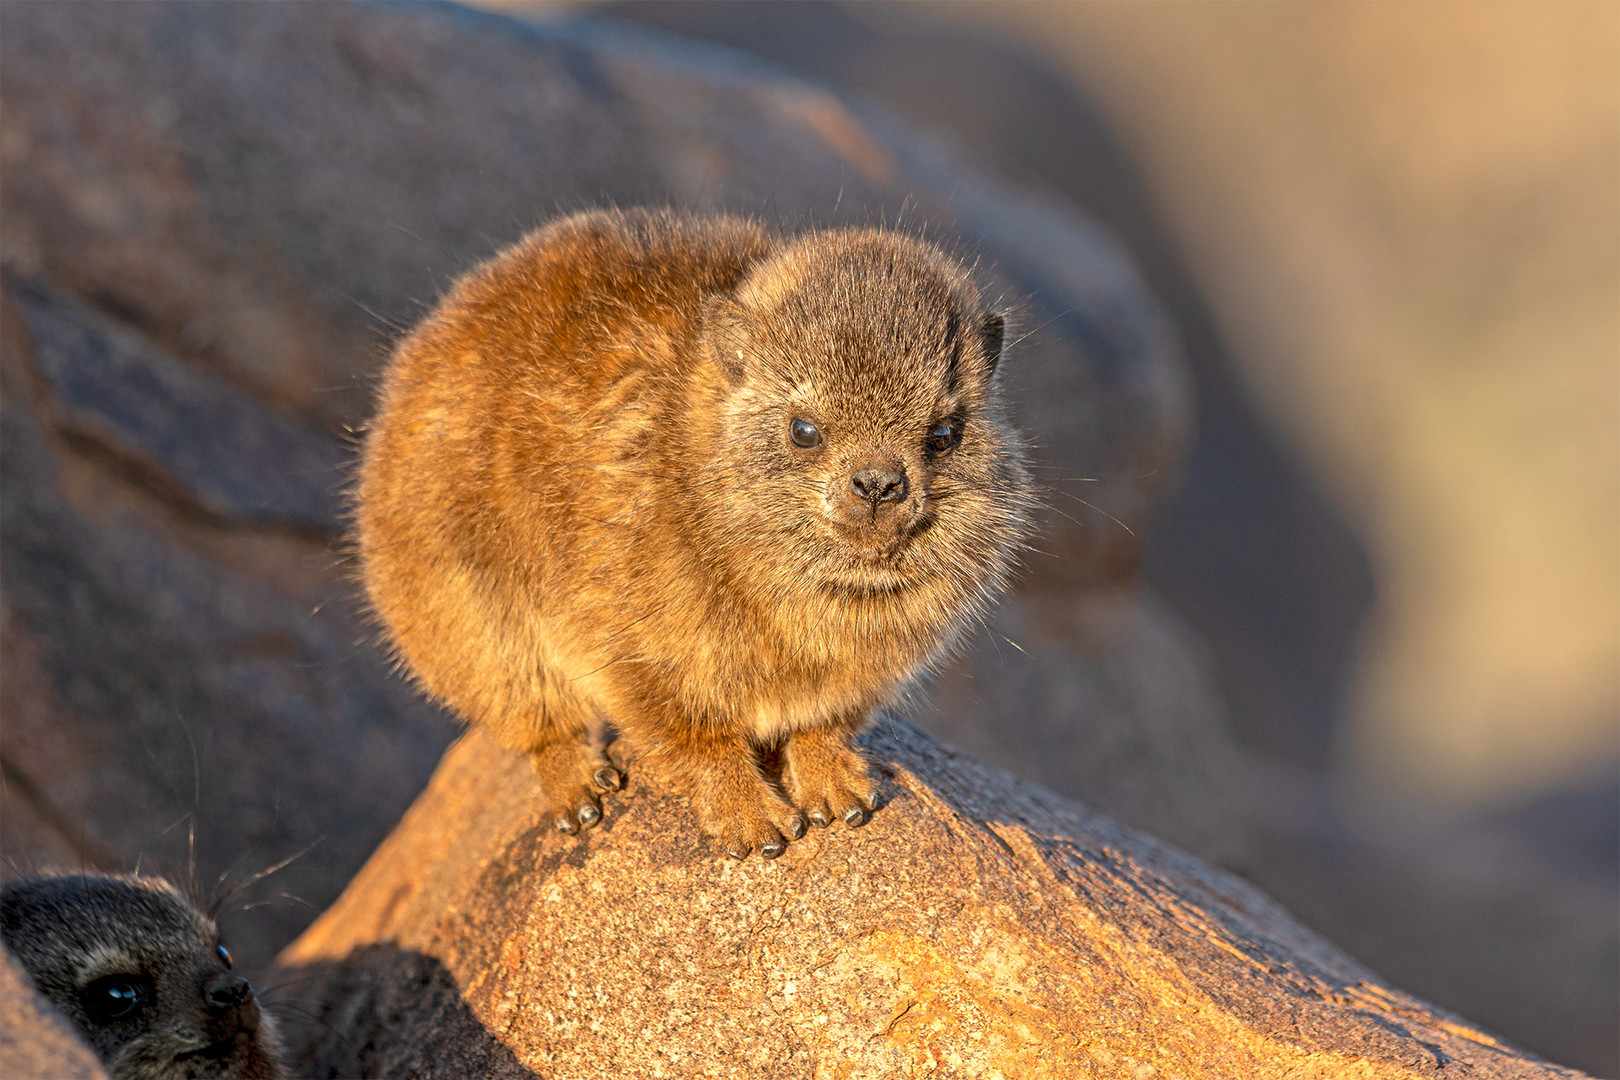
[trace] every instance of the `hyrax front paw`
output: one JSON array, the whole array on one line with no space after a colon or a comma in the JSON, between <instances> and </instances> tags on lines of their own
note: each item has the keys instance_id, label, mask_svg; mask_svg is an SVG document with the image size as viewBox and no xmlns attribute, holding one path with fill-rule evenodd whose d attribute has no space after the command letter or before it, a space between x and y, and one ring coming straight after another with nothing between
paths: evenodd
<instances>
[{"instance_id":1,"label":"hyrax front paw","mask_svg":"<svg viewBox=\"0 0 1620 1080\"><path fill-rule=\"evenodd\" d=\"M749 768L738 768L696 778L693 787L693 806L706 833L717 840L724 851L733 858L742 859L755 849L766 859L773 859L785 852L788 840L802 838L807 828L804 816Z\"/></svg>"},{"instance_id":2,"label":"hyrax front paw","mask_svg":"<svg viewBox=\"0 0 1620 1080\"><path fill-rule=\"evenodd\" d=\"M531 760L542 790L549 804L549 816L554 827L560 832L571 835L594 826L602 820L601 794L617 790L623 786L623 775L600 751L583 743L568 742L544 747L531 752Z\"/></svg>"},{"instance_id":3,"label":"hyrax front paw","mask_svg":"<svg viewBox=\"0 0 1620 1080\"><path fill-rule=\"evenodd\" d=\"M789 739L785 751L784 782L795 804L803 810L814 824L825 827L835 820L841 820L851 827L863 826L874 806L876 793L864 760L851 742L851 733L841 730L818 729L797 732Z\"/></svg>"}]
</instances>

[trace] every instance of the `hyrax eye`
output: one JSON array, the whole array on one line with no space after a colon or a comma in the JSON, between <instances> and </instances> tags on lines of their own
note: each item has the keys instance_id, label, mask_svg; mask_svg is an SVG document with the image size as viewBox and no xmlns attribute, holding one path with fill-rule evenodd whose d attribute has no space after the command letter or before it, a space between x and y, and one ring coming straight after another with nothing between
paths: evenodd
<instances>
[{"instance_id":1,"label":"hyrax eye","mask_svg":"<svg viewBox=\"0 0 1620 1080\"><path fill-rule=\"evenodd\" d=\"M930 432L925 444L928 451L936 455L948 453L956 447L960 440L960 426L955 420L937 426Z\"/></svg>"},{"instance_id":2,"label":"hyrax eye","mask_svg":"<svg viewBox=\"0 0 1620 1080\"><path fill-rule=\"evenodd\" d=\"M93 981L81 993L81 1002L88 1016L99 1025L134 1019L150 999L150 981L139 975L112 975Z\"/></svg>"},{"instance_id":3,"label":"hyrax eye","mask_svg":"<svg viewBox=\"0 0 1620 1080\"><path fill-rule=\"evenodd\" d=\"M223 943L216 945L216 955L228 970L233 966L233 960L232 955L227 947Z\"/></svg>"},{"instance_id":4,"label":"hyrax eye","mask_svg":"<svg viewBox=\"0 0 1620 1080\"><path fill-rule=\"evenodd\" d=\"M802 449L812 449L821 442L821 434L818 428L812 423L801 418L794 418L789 424L789 437L793 445Z\"/></svg>"}]
</instances>

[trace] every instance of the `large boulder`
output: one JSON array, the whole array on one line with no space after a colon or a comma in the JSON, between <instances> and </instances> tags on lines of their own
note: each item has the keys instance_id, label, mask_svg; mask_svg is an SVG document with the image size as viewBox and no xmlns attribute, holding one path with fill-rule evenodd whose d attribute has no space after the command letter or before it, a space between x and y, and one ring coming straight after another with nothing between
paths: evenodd
<instances>
[{"instance_id":1,"label":"large boulder","mask_svg":"<svg viewBox=\"0 0 1620 1080\"><path fill-rule=\"evenodd\" d=\"M297 1046L304 1075L584 1079L599 1077L867 1078L924 1076L992 1078L1156 1077L1333 1080L1467 1076L1474 1080L1579 1076L1520 1053L1469 1023L1395 990L1312 934L1249 885L1002 772L977 764L899 720L885 720L865 740L881 776L881 808L866 828L817 830L774 862L729 860L701 839L691 809L642 768L599 829L574 839L548 828L528 765L474 733L450 749L428 789L346 892L281 958L309 1021Z\"/></svg>"}]
</instances>

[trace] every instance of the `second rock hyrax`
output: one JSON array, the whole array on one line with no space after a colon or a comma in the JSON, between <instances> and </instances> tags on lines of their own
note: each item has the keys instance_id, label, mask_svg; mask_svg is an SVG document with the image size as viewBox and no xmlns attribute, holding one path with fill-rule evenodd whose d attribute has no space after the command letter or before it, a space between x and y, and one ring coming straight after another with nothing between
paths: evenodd
<instances>
[{"instance_id":1,"label":"second rock hyrax","mask_svg":"<svg viewBox=\"0 0 1620 1080\"><path fill-rule=\"evenodd\" d=\"M0 892L0 938L38 988L78 1029L105 1064L112 1080L279 1080L284 1076L277 1033L247 980L232 971L232 956L221 943L214 921L165 879L133 875L79 875L38 876L10 882Z\"/></svg>"},{"instance_id":2,"label":"second rock hyrax","mask_svg":"<svg viewBox=\"0 0 1620 1080\"><path fill-rule=\"evenodd\" d=\"M775 237L750 219L644 211L592 211L556 220L462 277L392 356L364 453L356 510L363 581L399 655L428 693L508 747L530 755L557 829L569 834L601 820L599 796L622 782L593 733L611 726L636 756L657 756L684 784L703 826L731 856L776 856L811 823L864 823L875 792L854 737L870 716L943 652L1004 585L1028 523L1028 480L1019 441L1003 420L995 384L1005 329L960 264L926 241L874 227ZM781 764L780 784L761 766L766 751Z\"/></svg>"}]
</instances>

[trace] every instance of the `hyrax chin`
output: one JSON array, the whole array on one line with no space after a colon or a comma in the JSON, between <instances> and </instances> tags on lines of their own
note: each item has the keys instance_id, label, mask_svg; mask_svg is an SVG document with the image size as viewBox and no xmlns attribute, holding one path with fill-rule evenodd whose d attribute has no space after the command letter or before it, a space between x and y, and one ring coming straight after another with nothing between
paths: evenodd
<instances>
[{"instance_id":1,"label":"hyrax chin","mask_svg":"<svg viewBox=\"0 0 1620 1080\"><path fill-rule=\"evenodd\" d=\"M278 1036L246 979L230 970L232 962L212 920L166 880L135 875L54 875L13 881L0 890L0 938L43 995L68 1017L101 1058L113 1080L181 1080L186 1077L225 1080L276 1080L283 1076Z\"/></svg>"},{"instance_id":2,"label":"hyrax chin","mask_svg":"<svg viewBox=\"0 0 1620 1080\"><path fill-rule=\"evenodd\" d=\"M875 228L779 237L741 218L632 211L583 213L553 222L465 276L393 355L367 445L358 492L358 536L365 586L401 657L431 695L533 762L557 829L569 834L601 820L599 796L622 782L594 734L611 724L635 754L658 756L685 784L703 826L732 856L776 856L811 823L861 825L873 807L874 788L853 738L871 714L943 651L1004 583L1027 521L1027 478L1018 441L1002 421L993 384L1004 332L961 266L924 241ZM781 786L760 770L764 749L779 752Z\"/></svg>"}]
</instances>

